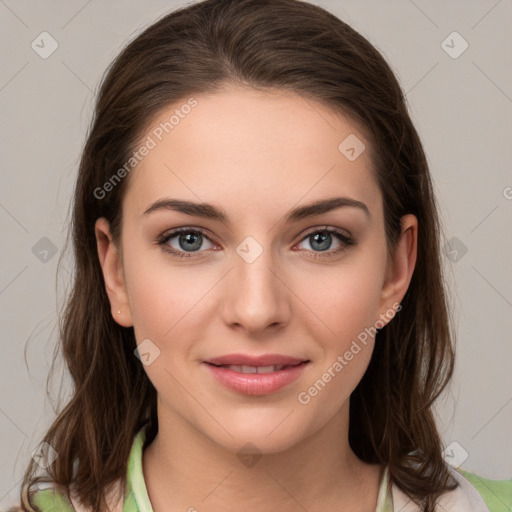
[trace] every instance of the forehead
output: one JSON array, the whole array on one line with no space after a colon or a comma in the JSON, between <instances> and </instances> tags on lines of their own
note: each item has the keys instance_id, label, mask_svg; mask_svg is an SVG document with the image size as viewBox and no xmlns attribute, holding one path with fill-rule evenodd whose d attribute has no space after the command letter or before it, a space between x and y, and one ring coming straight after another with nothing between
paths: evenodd
<instances>
[{"instance_id":1,"label":"forehead","mask_svg":"<svg viewBox=\"0 0 512 512\"><path fill-rule=\"evenodd\" d=\"M319 103L290 91L261 91L249 88L233 87L213 94L192 96L170 105L155 117L140 141L151 148L132 171L124 202L130 205L130 211L141 214L151 201L168 196L224 205L224 209L240 209L253 212L276 204L293 205L328 196L343 195L371 204L378 202L380 194L372 172L369 154L369 142L349 119ZM362 153L353 160L346 157L347 145Z\"/></svg>"}]
</instances>

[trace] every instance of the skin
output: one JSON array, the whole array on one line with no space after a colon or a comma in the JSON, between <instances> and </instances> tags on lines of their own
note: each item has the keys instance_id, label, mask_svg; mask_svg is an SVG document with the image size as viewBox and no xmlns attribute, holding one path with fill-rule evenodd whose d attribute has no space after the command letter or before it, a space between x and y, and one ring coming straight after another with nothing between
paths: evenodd
<instances>
[{"instance_id":1,"label":"skin","mask_svg":"<svg viewBox=\"0 0 512 512\"><path fill-rule=\"evenodd\" d=\"M369 147L369 143L350 120L317 103L288 91L261 91L233 86L215 94L196 96L198 104L132 171L123 204L122 238L119 248L112 242L107 220L99 218L95 225L99 256L114 319L122 326L133 327L138 344L148 338L160 349L160 355L144 369L158 392L158 435L142 456L147 491L155 511L233 511L243 509L258 511L374 511L383 467L361 462L348 444L349 398L367 368L374 345L374 338L306 405L299 403L297 395L318 380L365 328L372 326L406 294L416 261L417 221L411 214L402 218L402 232L394 260L387 259L382 196L371 169L368 150L351 162L337 148L349 134L354 134ZM231 391L215 381L201 361L229 353L283 354L311 360L299 379L278 392L264 396L248 396ZM173 257L155 243L156 238L177 227L202 228L211 235L190 258ZM143 215L150 204L165 197L215 204L227 213L230 225L169 210ZM370 216L358 207L343 207L286 225L282 220L292 208L336 196L345 196L366 203ZM327 226L337 228L357 242L328 258L309 236ZM250 264L235 251L247 236L253 236L264 252ZM250 441L262 456L251 468L242 463L236 453ZM167 119L182 103L171 106L155 118L152 128ZM166 244L186 253L177 235ZM330 252L344 244L333 235Z\"/></svg>"}]
</instances>

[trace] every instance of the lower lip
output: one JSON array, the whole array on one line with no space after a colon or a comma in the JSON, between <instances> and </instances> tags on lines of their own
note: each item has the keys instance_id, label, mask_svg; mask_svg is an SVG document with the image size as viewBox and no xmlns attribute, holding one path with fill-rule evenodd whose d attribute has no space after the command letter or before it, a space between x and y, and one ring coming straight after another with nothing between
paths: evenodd
<instances>
[{"instance_id":1,"label":"lower lip","mask_svg":"<svg viewBox=\"0 0 512 512\"><path fill-rule=\"evenodd\" d=\"M264 374L249 374L237 372L227 368L212 365L208 363L204 363L212 374L220 383L237 392L248 395L267 395L278 391L299 378L308 362L304 362L297 365L273 372Z\"/></svg>"}]
</instances>

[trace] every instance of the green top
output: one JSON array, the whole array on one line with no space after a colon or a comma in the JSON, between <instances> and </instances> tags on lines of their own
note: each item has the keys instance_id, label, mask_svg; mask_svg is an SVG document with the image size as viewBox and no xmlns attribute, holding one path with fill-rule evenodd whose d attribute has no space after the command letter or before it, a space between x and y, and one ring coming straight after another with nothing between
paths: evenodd
<instances>
[{"instance_id":1,"label":"green top","mask_svg":"<svg viewBox=\"0 0 512 512\"><path fill-rule=\"evenodd\" d=\"M142 462L143 445L145 440L145 431L143 427L135 437L128 461L127 476L127 486L122 512L152 512L152 507L148 495L143 475ZM458 468L458 473L463 476L482 497L490 512L510 512L512 508L512 480L492 480L483 478ZM68 498L52 489L41 489L34 495L34 502L43 512L75 512L76 510ZM388 472L386 467L383 475L379 489L377 506L374 512L393 512L393 494L388 488ZM447 511L452 510L464 510L456 506L442 509ZM471 497L469 503L474 503ZM461 505L462 501L455 501ZM474 510L482 510L480 507Z\"/></svg>"},{"instance_id":2,"label":"green top","mask_svg":"<svg viewBox=\"0 0 512 512\"><path fill-rule=\"evenodd\" d=\"M512 511L512 479L506 480L495 480L483 478L478 475L459 469L457 470L473 485L483 498L490 512L508 512Z\"/></svg>"}]
</instances>

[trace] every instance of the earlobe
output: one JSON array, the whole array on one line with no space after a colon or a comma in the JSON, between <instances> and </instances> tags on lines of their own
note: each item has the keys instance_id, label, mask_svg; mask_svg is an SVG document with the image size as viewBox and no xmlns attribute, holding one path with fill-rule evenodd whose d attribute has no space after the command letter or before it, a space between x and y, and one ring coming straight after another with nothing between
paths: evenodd
<instances>
[{"instance_id":1,"label":"earlobe","mask_svg":"<svg viewBox=\"0 0 512 512\"><path fill-rule=\"evenodd\" d=\"M110 301L112 316L117 323L125 327L129 327L133 325L129 301L124 276L122 259L118 248L114 242L113 242L108 221L104 218L98 218L95 224L95 233L99 260L102 270L106 291Z\"/></svg>"},{"instance_id":2,"label":"earlobe","mask_svg":"<svg viewBox=\"0 0 512 512\"><path fill-rule=\"evenodd\" d=\"M396 250L393 259L389 261L385 280L383 284L381 295L381 308L389 310L393 304L399 304L406 293L413 275L416 262L417 254L418 224L417 219L413 214L409 214L402 217L401 222L402 229L400 237L397 243Z\"/></svg>"}]
</instances>

